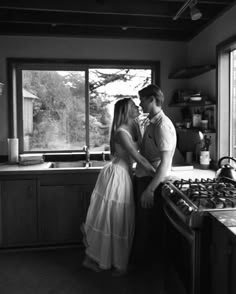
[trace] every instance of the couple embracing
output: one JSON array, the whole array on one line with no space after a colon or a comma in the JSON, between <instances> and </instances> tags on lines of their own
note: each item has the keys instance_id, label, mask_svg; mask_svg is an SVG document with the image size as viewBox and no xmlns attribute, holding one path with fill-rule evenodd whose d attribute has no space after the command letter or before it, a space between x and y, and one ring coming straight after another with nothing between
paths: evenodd
<instances>
[{"instance_id":1,"label":"couple embracing","mask_svg":"<svg viewBox=\"0 0 236 294\"><path fill-rule=\"evenodd\" d=\"M176 145L176 133L172 121L163 113L162 106L165 97L158 86L152 84L139 91L140 105L144 113L148 113L149 124L145 129L142 140L140 130L137 124L137 118L139 114L139 109L130 97L116 101L110 139L110 147L112 159L102 170L99 175L91 198L86 220L82 227L86 251L86 255L83 264L87 268L97 271L112 269L113 275L121 275L127 272L128 262L137 263L148 262L154 257L160 237L157 227L160 217L160 185L171 169L172 160ZM137 162L134 178L132 168L133 162Z\"/></svg>"}]
</instances>

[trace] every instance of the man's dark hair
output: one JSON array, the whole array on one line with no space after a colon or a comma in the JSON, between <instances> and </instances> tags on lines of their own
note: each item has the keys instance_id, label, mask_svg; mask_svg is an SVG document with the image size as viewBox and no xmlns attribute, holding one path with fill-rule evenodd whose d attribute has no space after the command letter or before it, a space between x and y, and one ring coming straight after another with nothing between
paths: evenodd
<instances>
[{"instance_id":1,"label":"man's dark hair","mask_svg":"<svg viewBox=\"0 0 236 294\"><path fill-rule=\"evenodd\" d=\"M161 90L159 86L152 84L149 85L142 89L138 92L140 98L141 97L145 97L146 99L152 96L154 97L156 101L156 105L158 106L162 106L164 100L164 96L162 91Z\"/></svg>"}]
</instances>

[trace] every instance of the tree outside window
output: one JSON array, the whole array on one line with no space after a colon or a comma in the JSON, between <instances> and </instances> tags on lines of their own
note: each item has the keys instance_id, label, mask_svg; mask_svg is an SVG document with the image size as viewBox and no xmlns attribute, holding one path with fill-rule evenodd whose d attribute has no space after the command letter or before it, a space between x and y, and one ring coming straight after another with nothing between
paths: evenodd
<instances>
[{"instance_id":1,"label":"tree outside window","mask_svg":"<svg viewBox=\"0 0 236 294\"><path fill-rule=\"evenodd\" d=\"M97 66L86 64L56 63L46 63L42 61L33 62L30 60L10 60L9 64L12 69L12 77L16 71L16 83L12 78L12 106L17 105L17 115L14 115L14 107L10 108L11 113L10 115L13 119L11 132L16 134L20 141L20 152L71 152L81 151L85 145L89 146L90 150L96 152L109 151L109 144L110 130L113 113L114 103L119 99L125 97L132 97L138 104L138 91L143 87L154 81L154 76L159 74L159 64L156 62L152 64L148 62L138 65L133 63L124 65L116 63L116 66L111 66L106 60L105 65ZM17 130L13 129L16 124ZM17 93L16 97L13 93Z\"/></svg>"}]
</instances>

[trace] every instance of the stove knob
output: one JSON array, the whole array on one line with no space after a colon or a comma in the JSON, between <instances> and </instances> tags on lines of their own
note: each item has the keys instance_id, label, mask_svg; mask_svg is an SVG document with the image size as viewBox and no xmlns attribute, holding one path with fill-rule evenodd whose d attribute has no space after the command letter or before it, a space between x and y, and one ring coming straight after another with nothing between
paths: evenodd
<instances>
[{"instance_id":1,"label":"stove knob","mask_svg":"<svg viewBox=\"0 0 236 294\"><path fill-rule=\"evenodd\" d=\"M165 194L169 195L174 193L173 189L169 186L168 185L164 185L162 189L162 192Z\"/></svg>"}]
</instances>

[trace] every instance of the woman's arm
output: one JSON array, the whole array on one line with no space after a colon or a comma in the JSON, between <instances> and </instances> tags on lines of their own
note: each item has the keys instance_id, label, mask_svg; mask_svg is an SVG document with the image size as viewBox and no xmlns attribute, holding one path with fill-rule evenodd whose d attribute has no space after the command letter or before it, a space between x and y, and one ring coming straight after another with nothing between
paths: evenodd
<instances>
[{"instance_id":1,"label":"woman's arm","mask_svg":"<svg viewBox=\"0 0 236 294\"><path fill-rule=\"evenodd\" d=\"M115 138L116 140L132 158L132 159L140 164L147 170L150 175L154 176L155 172L155 170L153 166L149 163L149 161L138 152L134 145L134 143L132 139L129 135L124 132L121 131L117 133Z\"/></svg>"}]
</instances>

